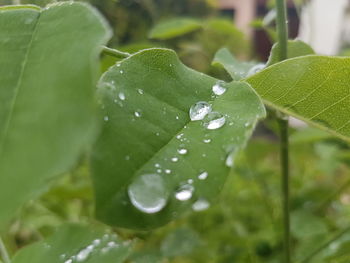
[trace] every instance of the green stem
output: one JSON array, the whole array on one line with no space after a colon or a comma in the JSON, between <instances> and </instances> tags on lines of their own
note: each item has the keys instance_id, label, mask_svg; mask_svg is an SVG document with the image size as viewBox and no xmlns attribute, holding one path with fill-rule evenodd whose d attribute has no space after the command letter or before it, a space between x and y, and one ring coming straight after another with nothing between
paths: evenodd
<instances>
[{"instance_id":1,"label":"green stem","mask_svg":"<svg viewBox=\"0 0 350 263\"><path fill-rule=\"evenodd\" d=\"M120 51L115 49L109 48L104 46L102 51L104 54L118 58L126 58L130 56L130 53Z\"/></svg>"},{"instance_id":2,"label":"green stem","mask_svg":"<svg viewBox=\"0 0 350 263\"><path fill-rule=\"evenodd\" d=\"M283 216L284 240L284 263L291 263L290 248L290 217L289 194L289 154L288 131L288 120L282 118L278 118L278 122L280 129L280 159L282 179L281 180L282 194ZM276 0L276 5L277 15L276 19L277 31L277 35L279 46L279 52L278 56L280 61L287 59L288 29L286 2L285 0Z\"/></svg>"},{"instance_id":3,"label":"green stem","mask_svg":"<svg viewBox=\"0 0 350 263\"><path fill-rule=\"evenodd\" d=\"M10 258L5 246L3 241L0 236L0 252L1 258L2 258L4 263L10 263Z\"/></svg>"}]
</instances>

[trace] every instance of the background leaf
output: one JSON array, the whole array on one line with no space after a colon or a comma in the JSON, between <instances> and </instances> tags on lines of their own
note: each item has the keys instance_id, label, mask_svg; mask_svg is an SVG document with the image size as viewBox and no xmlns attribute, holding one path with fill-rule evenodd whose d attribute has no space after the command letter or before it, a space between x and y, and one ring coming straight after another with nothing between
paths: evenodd
<instances>
[{"instance_id":1,"label":"background leaf","mask_svg":"<svg viewBox=\"0 0 350 263\"><path fill-rule=\"evenodd\" d=\"M63 263L81 262L92 263L123 263L130 251L131 246L131 242L122 242L115 234L111 234L96 227L91 228L83 226L70 224L62 226L57 230L55 234L45 240L33 244L19 251L15 256L12 263Z\"/></svg>"},{"instance_id":2,"label":"background leaf","mask_svg":"<svg viewBox=\"0 0 350 263\"><path fill-rule=\"evenodd\" d=\"M164 49L148 49L135 54L110 69L102 78L99 85L99 93L101 97L102 117L105 121L102 132L94 149L92 163L98 218L109 224L131 228L150 228L162 225L177 217L193 205L195 210L205 209L223 186L230 167L225 166L226 157L233 155L245 145L257 120L265 115L264 108L254 91L245 83L236 82L225 84L215 79L187 68L179 61L174 52ZM190 121L189 112L191 106L200 101L209 101L212 105L212 109L224 115L226 122L222 128L211 130L205 129L203 121ZM131 186L139 186L136 192L141 202L146 202L151 194L155 194L163 209L141 212L132 205L129 198ZM188 200L180 201L174 196L183 186L190 191ZM219 87L227 91L222 96L215 96L211 89ZM208 173L204 178L198 178L201 173Z\"/></svg>"},{"instance_id":3,"label":"background leaf","mask_svg":"<svg viewBox=\"0 0 350 263\"><path fill-rule=\"evenodd\" d=\"M149 37L155 39L164 40L173 38L181 36L194 31L200 28L201 28L201 22L198 20L191 18L174 18L170 20L163 21L154 26L150 32Z\"/></svg>"},{"instance_id":4,"label":"background leaf","mask_svg":"<svg viewBox=\"0 0 350 263\"><path fill-rule=\"evenodd\" d=\"M21 204L43 191L52 177L65 171L72 166L79 155L92 141L96 130L96 123L94 101L94 86L98 71L98 54L99 46L106 43L109 35L108 28L103 19L89 6L79 3L61 3L42 10L37 10L32 7L0 8L1 35L0 40L0 160L0 223L10 218Z\"/></svg>"},{"instance_id":5,"label":"background leaf","mask_svg":"<svg viewBox=\"0 0 350 263\"><path fill-rule=\"evenodd\" d=\"M350 58L315 56L307 56L288 60L274 65L247 79L247 80L259 94L263 99L266 104L287 114L295 117L322 129L326 130L343 139L349 141L350 133L350 122L349 118L350 106L349 84L350 62Z\"/></svg>"}]
</instances>

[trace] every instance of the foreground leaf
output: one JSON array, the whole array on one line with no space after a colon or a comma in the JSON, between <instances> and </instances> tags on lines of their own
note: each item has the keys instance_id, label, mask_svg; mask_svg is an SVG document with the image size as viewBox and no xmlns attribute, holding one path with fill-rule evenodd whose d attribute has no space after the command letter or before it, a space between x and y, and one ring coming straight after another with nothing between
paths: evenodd
<instances>
[{"instance_id":1,"label":"foreground leaf","mask_svg":"<svg viewBox=\"0 0 350 263\"><path fill-rule=\"evenodd\" d=\"M194 210L200 210L206 208L218 194L226 179L229 169L224 163L229 155L228 162L233 162L232 157L247 141L258 119L263 117L265 113L263 105L253 90L246 83L236 82L224 84L215 79L187 68L179 60L174 52L164 49L148 49L135 54L113 67L103 76L99 85L99 92L102 102L104 125L101 134L93 151L92 165L98 218L107 223L113 225L131 228L151 228L165 224L193 206ZM200 101L206 101L212 103L212 109L222 114L225 122L221 128L211 130L204 127L206 120L190 121L189 112L191 106ZM222 96L214 96L212 89L213 85L227 90Z\"/></svg>"},{"instance_id":2,"label":"foreground leaf","mask_svg":"<svg viewBox=\"0 0 350 263\"><path fill-rule=\"evenodd\" d=\"M67 170L93 139L96 128L94 109L94 86L98 71L98 50L100 45L106 42L109 34L105 22L93 9L86 5L78 3L61 3L42 10L32 7L6 7L0 8L0 24L1 28L0 45L0 205L0 222L9 219L22 203L32 198L43 190L51 177Z\"/></svg>"},{"instance_id":3,"label":"foreground leaf","mask_svg":"<svg viewBox=\"0 0 350 263\"><path fill-rule=\"evenodd\" d=\"M288 60L276 64L249 78L247 80L260 95L266 104L287 114L293 116L317 127L328 131L346 141L350 141L350 96L349 92L350 84L350 58L315 56L307 56Z\"/></svg>"},{"instance_id":4,"label":"foreground leaf","mask_svg":"<svg viewBox=\"0 0 350 263\"><path fill-rule=\"evenodd\" d=\"M92 228L76 225L67 225L60 227L54 235L44 241L38 242L23 249L17 253L11 263L72 263L76 262L97 263L123 263L130 251L131 243L129 242L123 242L114 234L109 234L101 230L97 230L96 227Z\"/></svg>"},{"instance_id":5,"label":"foreground leaf","mask_svg":"<svg viewBox=\"0 0 350 263\"><path fill-rule=\"evenodd\" d=\"M194 31L200 28L201 28L201 22L195 19L189 18L172 18L174 19L164 21L159 23L153 28L152 29L149 35L150 38L164 40L173 38L181 36Z\"/></svg>"}]
</instances>

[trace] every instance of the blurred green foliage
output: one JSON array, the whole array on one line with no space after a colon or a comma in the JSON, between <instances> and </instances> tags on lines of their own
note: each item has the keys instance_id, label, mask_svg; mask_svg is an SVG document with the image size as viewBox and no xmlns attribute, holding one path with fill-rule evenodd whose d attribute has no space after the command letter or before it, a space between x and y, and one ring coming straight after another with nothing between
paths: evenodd
<instances>
[{"instance_id":1,"label":"blurred green foliage","mask_svg":"<svg viewBox=\"0 0 350 263\"><path fill-rule=\"evenodd\" d=\"M136 250L128 262L141 263L194 263L199 262L218 263L247 262L258 263L262 262L279 263L282 251L280 172L278 157L278 142L276 126L272 118L268 118L258 129L255 136L249 143L245 152L240 154L239 158L219 199L208 210L189 214L181 219L157 230L146 232L137 232L120 229L113 230L123 238L136 240ZM350 206L350 183L349 174L350 157L348 145L332 137L328 134L311 128L297 130L291 129L291 205L292 253L296 259L303 259L313 255L308 263L349 262L350 234L349 228ZM215 0L89 0L107 17L115 32L115 37L109 45L131 53L148 47L161 46L175 49L186 64L201 71L226 78L229 76L209 66L217 49L227 46L237 57L252 58L249 41L230 21L219 18ZM53 187L38 200L29 201L13 221L8 231L2 233L11 253L52 233L55 228L65 222L93 222L93 196L89 174L89 164L83 158L73 171L53 183ZM149 34L154 26L163 21L179 16L184 17L193 17L202 23L198 30L164 40L149 39ZM103 57L103 71L116 62L114 58ZM51 0L22 0L22 2L45 6ZM12 1L0 0L0 5L11 4ZM324 248L318 252L319 246ZM338 237L331 242L333 237Z\"/></svg>"}]
</instances>

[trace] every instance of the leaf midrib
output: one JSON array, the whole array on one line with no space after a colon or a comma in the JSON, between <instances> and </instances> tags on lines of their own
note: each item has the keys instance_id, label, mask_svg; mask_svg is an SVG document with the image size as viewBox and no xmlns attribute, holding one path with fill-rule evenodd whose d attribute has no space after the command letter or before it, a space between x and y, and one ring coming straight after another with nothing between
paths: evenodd
<instances>
[{"instance_id":1,"label":"leaf midrib","mask_svg":"<svg viewBox=\"0 0 350 263\"><path fill-rule=\"evenodd\" d=\"M40 18L41 14L41 10L37 16L33 31L23 60L17 84L15 87L15 90L13 98L11 102L10 110L6 121L2 140L0 142L0 158L3 153L4 148L4 144L6 140L10 126L10 124L12 117L16 104L17 98L20 91L20 89L22 85L23 75L25 71L26 66L28 59L29 54L33 43L34 37L37 31L38 25Z\"/></svg>"}]
</instances>

